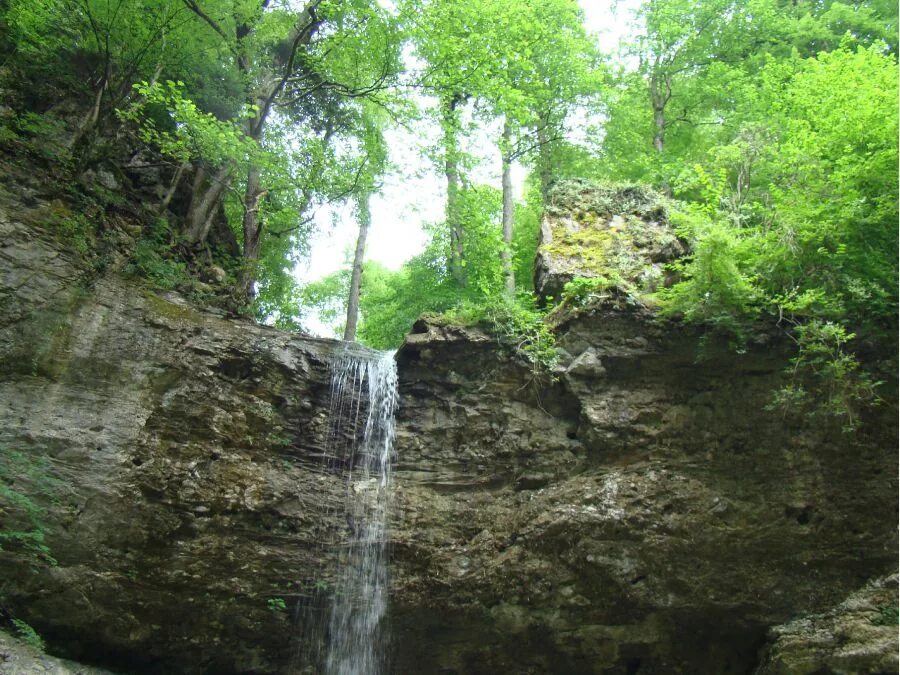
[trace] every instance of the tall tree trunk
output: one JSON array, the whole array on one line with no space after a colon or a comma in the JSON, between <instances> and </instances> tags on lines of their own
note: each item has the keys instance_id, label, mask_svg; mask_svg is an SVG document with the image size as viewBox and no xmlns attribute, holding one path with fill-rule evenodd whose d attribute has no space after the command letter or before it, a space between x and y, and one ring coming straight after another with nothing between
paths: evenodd
<instances>
[{"instance_id":1,"label":"tall tree trunk","mask_svg":"<svg viewBox=\"0 0 900 675\"><path fill-rule=\"evenodd\" d=\"M244 265L241 275L241 289L249 300L255 296L254 284L256 277L256 268L260 255L262 227L258 215L261 201L266 192L261 186L260 173L258 166L251 165L248 172L244 201L243 232L244 245L243 250Z\"/></svg>"},{"instance_id":2,"label":"tall tree trunk","mask_svg":"<svg viewBox=\"0 0 900 675\"><path fill-rule=\"evenodd\" d=\"M513 190L511 172L511 153L512 149L511 126L506 119L504 123L501 144L502 174L502 233L504 246L501 250L501 257L506 284L506 291L511 297L515 292L515 279L511 256L514 214Z\"/></svg>"},{"instance_id":3,"label":"tall tree trunk","mask_svg":"<svg viewBox=\"0 0 900 675\"><path fill-rule=\"evenodd\" d=\"M184 234L188 242L192 244L199 244L205 242L219 203L230 183L231 164L227 164L218 169L212 177L208 177L207 173L202 167L196 171L192 188L192 193L185 220Z\"/></svg>"},{"instance_id":4,"label":"tall tree trunk","mask_svg":"<svg viewBox=\"0 0 900 675\"><path fill-rule=\"evenodd\" d=\"M653 144L658 154L662 154L664 150L666 120L665 119L665 108L668 101L667 97L660 92L659 83L659 75L655 74L650 77L650 85L651 103L653 111L654 127L654 133Z\"/></svg>"},{"instance_id":5,"label":"tall tree trunk","mask_svg":"<svg viewBox=\"0 0 900 675\"><path fill-rule=\"evenodd\" d=\"M450 232L450 244L449 267L452 278L461 286L466 286L466 277L464 265L463 229L459 206L459 149L458 145L459 115L458 106L463 100L462 96L455 95L442 102L443 141L445 157L445 174L447 185L446 219Z\"/></svg>"},{"instance_id":6,"label":"tall tree trunk","mask_svg":"<svg viewBox=\"0 0 900 675\"><path fill-rule=\"evenodd\" d=\"M650 78L650 86L651 102L655 127L653 143L659 157L663 157L665 144L665 132L667 124L665 113L666 106L671 97L671 76L667 74L653 73ZM672 195L671 188L665 178L660 176L660 189L667 197ZM660 83L664 87L664 91L660 91Z\"/></svg>"},{"instance_id":7,"label":"tall tree trunk","mask_svg":"<svg viewBox=\"0 0 900 675\"><path fill-rule=\"evenodd\" d=\"M547 126L548 122L544 119L540 119L537 135L539 148L538 153L540 188L542 200L545 205L548 203L549 192L553 177L553 167L552 163L550 141L547 132Z\"/></svg>"},{"instance_id":8,"label":"tall tree trunk","mask_svg":"<svg viewBox=\"0 0 900 675\"><path fill-rule=\"evenodd\" d=\"M348 300L347 319L343 339L350 342L355 341L357 328L362 273L366 242L371 219L369 204L370 195L366 194L359 198L359 230L351 275L350 289Z\"/></svg>"}]
</instances>

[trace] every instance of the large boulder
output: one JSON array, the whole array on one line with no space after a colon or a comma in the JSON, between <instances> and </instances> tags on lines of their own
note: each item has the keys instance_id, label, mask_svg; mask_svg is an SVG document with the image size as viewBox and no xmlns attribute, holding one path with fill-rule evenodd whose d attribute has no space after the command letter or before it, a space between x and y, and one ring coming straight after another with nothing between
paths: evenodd
<instances>
[{"instance_id":1,"label":"large boulder","mask_svg":"<svg viewBox=\"0 0 900 675\"><path fill-rule=\"evenodd\" d=\"M535 266L534 286L539 296L545 300L552 297L559 300L567 283L579 278L636 292L651 291L667 282L666 264L687 253L686 243L677 236L669 222L670 202L647 186L598 184L580 180L570 180L557 183L548 195L548 204L541 223L539 244Z\"/></svg>"},{"instance_id":2,"label":"large boulder","mask_svg":"<svg viewBox=\"0 0 900 675\"><path fill-rule=\"evenodd\" d=\"M811 675L821 673L832 673L836 675L873 675L898 672L898 580L896 574L871 581L838 605L822 613L798 618L769 630L771 645L761 668L757 671L757 675Z\"/></svg>"}]
</instances>

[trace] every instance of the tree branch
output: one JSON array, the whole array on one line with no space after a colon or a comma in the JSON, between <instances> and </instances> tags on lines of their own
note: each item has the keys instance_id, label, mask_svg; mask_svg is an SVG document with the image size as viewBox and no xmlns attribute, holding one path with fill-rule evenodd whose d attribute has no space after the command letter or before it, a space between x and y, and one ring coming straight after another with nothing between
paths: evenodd
<instances>
[{"instance_id":1,"label":"tree branch","mask_svg":"<svg viewBox=\"0 0 900 675\"><path fill-rule=\"evenodd\" d=\"M215 20L205 13L195 0L183 0L184 4L201 19L211 27L214 31L220 35L227 45L232 48L228 37L224 30Z\"/></svg>"}]
</instances>

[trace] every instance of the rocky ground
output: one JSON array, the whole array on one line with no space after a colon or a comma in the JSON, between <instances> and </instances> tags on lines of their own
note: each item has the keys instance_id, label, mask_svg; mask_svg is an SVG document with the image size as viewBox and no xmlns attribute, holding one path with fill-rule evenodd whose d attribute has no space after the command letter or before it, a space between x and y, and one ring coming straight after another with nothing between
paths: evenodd
<instances>
[{"instance_id":1,"label":"rocky ground","mask_svg":"<svg viewBox=\"0 0 900 675\"><path fill-rule=\"evenodd\" d=\"M112 672L49 656L30 646L25 644L5 633L0 632L0 674L5 675L114 675Z\"/></svg>"}]
</instances>

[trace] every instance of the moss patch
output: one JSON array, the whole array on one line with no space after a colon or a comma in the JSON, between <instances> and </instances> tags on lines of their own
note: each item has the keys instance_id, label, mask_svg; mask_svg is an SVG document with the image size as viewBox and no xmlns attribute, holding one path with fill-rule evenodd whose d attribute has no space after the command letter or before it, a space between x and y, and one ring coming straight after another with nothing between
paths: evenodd
<instances>
[{"instance_id":1,"label":"moss patch","mask_svg":"<svg viewBox=\"0 0 900 675\"><path fill-rule=\"evenodd\" d=\"M189 307L185 306L169 301L146 289L143 294L147 302L148 308L155 314L163 318L170 320L183 322L194 323L201 321L203 318L199 313Z\"/></svg>"},{"instance_id":2,"label":"moss patch","mask_svg":"<svg viewBox=\"0 0 900 675\"><path fill-rule=\"evenodd\" d=\"M635 300L657 290L664 280L666 263L685 253L686 249L669 225L670 201L648 186L624 184L601 184L578 180L559 183L550 195L544 222L543 241L539 249L538 284L544 297L565 298L572 283L580 283L579 289L590 293L610 289ZM591 288L584 285L589 279Z\"/></svg>"}]
</instances>

